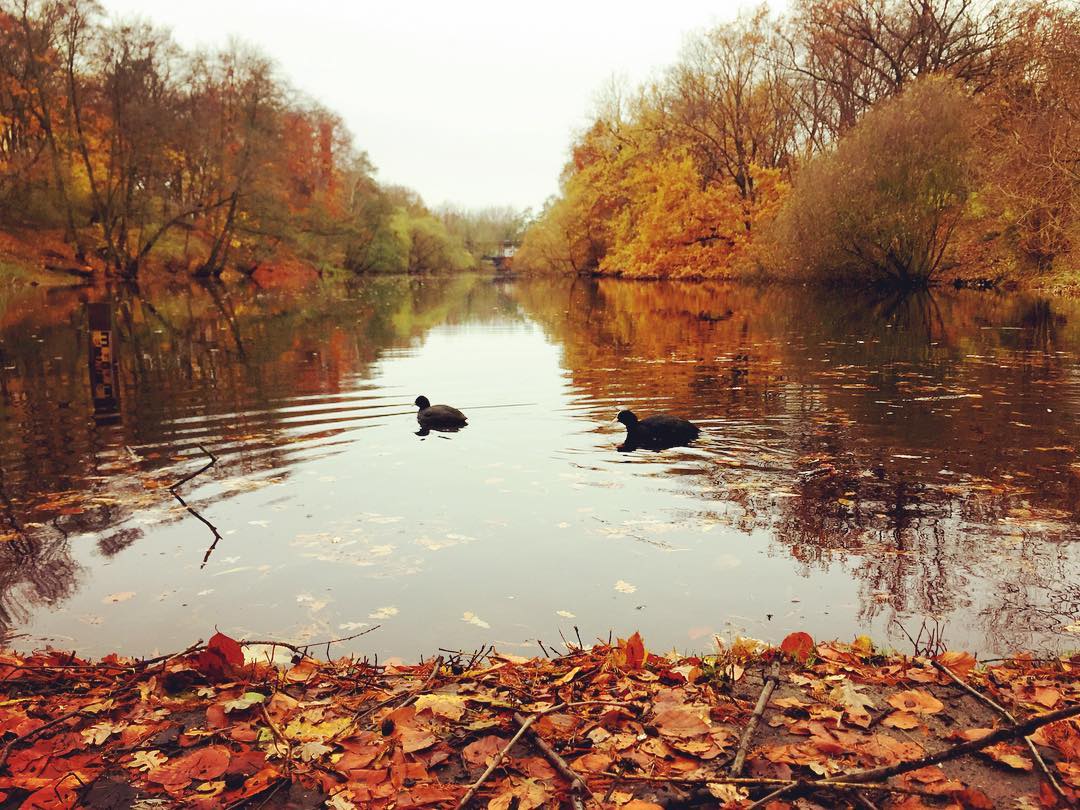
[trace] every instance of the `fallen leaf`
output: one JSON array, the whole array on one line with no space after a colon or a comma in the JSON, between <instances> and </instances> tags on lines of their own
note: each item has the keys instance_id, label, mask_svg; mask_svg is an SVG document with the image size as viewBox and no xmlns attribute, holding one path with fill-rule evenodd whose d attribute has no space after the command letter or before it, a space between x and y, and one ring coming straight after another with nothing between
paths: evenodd
<instances>
[{"instance_id":1,"label":"fallen leaf","mask_svg":"<svg viewBox=\"0 0 1080 810\"><path fill-rule=\"evenodd\" d=\"M333 747L317 741L309 741L299 746L296 750L302 760L308 762L320 759L327 754L333 751Z\"/></svg>"},{"instance_id":2,"label":"fallen leaf","mask_svg":"<svg viewBox=\"0 0 1080 810\"><path fill-rule=\"evenodd\" d=\"M872 698L858 691L859 687L847 678L832 688L829 695L830 701L835 705L843 707L850 721L856 725L864 728L868 727L871 717L868 709L874 708L875 704Z\"/></svg>"},{"instance_id":3,"label":"fallen leaf","mask_svg":"<svg viewBox=\"0 0 1080 810\"><path fill-rule=\"evenodd\" d=\"M226 701L222 704L223 708L226 713L234 711L243 711L263 702L266 700L266 696L257 692L248 692L235 699Z\"/></svg>"},{"instance_id":4,"label":"fallen leaf","mask_svg":"<svg viewBox=\"0 0 1080 810\"><path fill-rule=\"evenodd\" d=\"M414 704L418 713L427 710L436 715L455 721L461 718L465 711L465 698L459 695L441 694L424 694L417 698Z\"/></svg>"},{"instance_id":5,"label":"fallen leaf","mask_svg":"<svg viewBox=\"0 0 1080 810\"><path fill-rule=\"evenodd\" d=\"M891 713L882 720L882 724L888 727L906 730L910 730L918 727L921 723L917 715L911 712L899 710Z\"/></svg>"},{"instance_id":6,"label":"fallen leaf","mask_svg":"<svg viewBox=\"0 0 1080 810\"><path fill-rule=\"evenodd\" d=\"M147 751L142 750L134 752L132 760L125 767L146 772L152 770L159 768L167 762L168 757L163 754L159 751L153 750Z\"/></svg>"},{"instance_id":7,"label":"fallen leaf","mask_svg":"<svg viewBox=\"0 0 1080 810\"><path fill-rule=\"evenodd\" d=\"M507 779L503 791L490 800L487 806L489 810L510 810L511 806L518 810L534 810L547 803L552 794L548 786L534 779L527 779L519 780Z\"/></svg>"},{"instance_id":8,"label":"fallen leaf","mask_svg":"<svg viewBox=\"0 0 1080 810\"><path fill-rule=\"evenodd\" d=\"M710 726L702 719L701 712L685 705L675 705L656 714L653 720L653 724L663 736L678 738L687 738L699 736L708 733Z\"/></svg>"},{"instance_id":9,"label":"fallen leaf","mask_svg":"<svg viewBox=\"0 0 1080 810\"><path fill-rule=\"evenodd\" d=\"M920 714L936 714L944 709L944 704L928 692L920 689L911 689L892 695L886 700L890 705L899 710Z\"/></svg>"},{"instance_id":10,"label":"fallen leaf","mask_svg":"<svg viewBox=\"0 0 1080 810\"><path fill-rule=\"evenodd\" d=\"M815 646L812 637L808 634L804 632L794 632L785 637L781 644L781 650L786 654L799 663L805 663L814 652Z\"/></svg>"}]
</instances>

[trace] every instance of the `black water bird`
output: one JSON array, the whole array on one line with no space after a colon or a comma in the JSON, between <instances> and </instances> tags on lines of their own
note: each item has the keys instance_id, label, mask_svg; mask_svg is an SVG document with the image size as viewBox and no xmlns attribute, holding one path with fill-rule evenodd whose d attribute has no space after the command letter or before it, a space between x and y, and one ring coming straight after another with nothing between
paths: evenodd
<instances>
[{"instance_id":1,"label":"black water bird","mask_svg":"<svg viewBox=\"0 0 1080 810\"><path fill-rule=\"evenodd\" d=\"M460 410L444 404L432 405L426 396L420 395L413 403L418 407L417 420L424 431L431 430L454 431L467 425L467 418Z\"/></svg>"},{"instance_id":2,"label":"black water bird","mask_svg":"<svg viewBox=\"0 0 1080 810\"><path fill-rule=\"evenodd\" d=\"M660 450L687 444L697 438L700 432L699 427L684 419L666 414L656 414L640 420L631 410L622 410L617 417L617 421L623 424L627 430L626 440L618 449L622 451L632 451L638 449Z\"/></svg>"}]
</instances>

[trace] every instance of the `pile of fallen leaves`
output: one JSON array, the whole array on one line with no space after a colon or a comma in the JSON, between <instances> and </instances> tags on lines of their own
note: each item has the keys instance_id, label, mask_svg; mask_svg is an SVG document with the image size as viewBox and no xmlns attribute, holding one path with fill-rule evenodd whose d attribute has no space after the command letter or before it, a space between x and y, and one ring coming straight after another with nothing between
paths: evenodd
<instances>
[{"instance_id":1,"label":"pile of fallen leaves","mask_svg":"<svg viewBox=\"0 0 1080 810\"><path fill-rule=\"evenodd\" d=\"M25 808L288 807L454 808L467 806L511 810L567 806L644 810L660 807L892 807L1009 808L1068 807L1080 796L1080 657L1041 660L1019 657L982 667L967 653L945 653L933 658L881 654L863 637L851 644L817 643L797 632L777 650L745 639L706 657L650 655L638 635L553 658L526 659L490 651L449 655L413 666L380 665L351 658L325 662L299 653L287 665L220 634L177 655L139 662L110 655L96 664L59 651L0 655L0 743L0 806Z\"/></svg>"}]
</instances>

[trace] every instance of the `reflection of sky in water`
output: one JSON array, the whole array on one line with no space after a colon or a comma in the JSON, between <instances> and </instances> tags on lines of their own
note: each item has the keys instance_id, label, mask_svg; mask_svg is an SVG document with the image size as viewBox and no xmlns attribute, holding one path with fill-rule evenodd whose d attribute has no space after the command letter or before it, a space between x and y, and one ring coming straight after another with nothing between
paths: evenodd
<instances>
[{"instance_id":1,"label":"reflection of sky in water","mask_svg":"<svg viewBox=\"0 0 1080 810\"><path fill-rule=\"evenodd\" d=\"M875 479L861 464L836 489L801 493L796 469L813 473L823 447L799 447L797 436L818 418L833 432L836 421L803 378L811 364L788 369L788 397L742 406L743 376L724 383L725 401L711 388L684 402L650 367L702 375L699 355L718 356L717 346L691 346L685 357L625 355L597 334L597 359L580 368L549 322L543 330L504 302L394 341L361 370L345 369L325 393L276 378L274 390L253 393L241 385L231 412L217 403L209 414L180 409L154 426L165 434L218 447L264 437L282 456L261 466L239 454L185 487L185 495L224 535L204 569L200 567L209 532L158 492L142 493L138 509L105 530L70 534L70 553L79 568L77 588L52 609L38 606L17 630L85 651L145 653L182 647L216 627L237 637L313 640L350 635L378 622L384 627L350 649L409 658L443 647L474 648L490 640L535 651L578 626L586 639L640 628L652 647L708 648L713 634L747 633L775 640L794 629L843 638L865 631L899 641L887 625L898 589L924 588L928 593L900 595L901 615L914 633L923 616L910 617L912 603L937 604L954 645L993 649L981 612L995 609L1006 586L1037 600L1024 578L1033 571L1078 569L1072 544L1040 544L1022 526L1013 532L1017 506L984 525L953 503L927 517L916 494L911 511L949 543L979 528L986 553L938 560L922 539L907 547L882 526L903 522L895 516L867 514L865 526L838 545L832 523L815 539L815 521L847 503L853 508ZM616 454L623 429L611 421L619 404L679 410L704 423L709 433L696 447L662 453ZM466 410L471 424L458 434L417 437L412 400L420 393ZM911 407L911 401L875 406L859 371L844 371L835 382L840 393L886 414ZM947 437L928 435L922 422L911 426L912 449L890 463L943 465L926 450ZM146 535L110 558L99 553L95 539L130 527ZM883 417L862 417L868 436L890 432ZM188 445L185 462L159 470L194 470L199 453ZM304 348L339 336L302 335ZM346 335L345 343L366 344L364 334ZM1021 633L1032 644L1059 642Z\"/></svg>"}]
</instances>

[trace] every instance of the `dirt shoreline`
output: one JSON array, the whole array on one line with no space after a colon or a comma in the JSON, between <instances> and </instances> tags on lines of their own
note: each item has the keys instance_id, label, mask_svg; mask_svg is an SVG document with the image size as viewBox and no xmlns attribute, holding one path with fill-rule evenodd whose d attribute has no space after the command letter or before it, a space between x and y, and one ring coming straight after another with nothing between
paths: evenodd
<instances>
[{"instance_id":1,"label":"dirt shoreline","mask_svg":"<svg viewBox=\"0 0 1080 810\"><path fill-rule=\"evenodd\" d=\"M220 633L179 653L138 662L109 655L95 663L61 651L0 655L1 701L0 807L458 808L600 807L633 810L680 807L770 808L865 807L1033 808L1073 806L1080 794L1080 655L1038 660L1023 656L981 664L965 653L907 656L880 652L868 641L815 643L804 633L794 633L778 649L745 639L705 657L650 654L639 636L529 660L490 649L445 653L411 666L354 658L326 659L332 648L234 641ZM1038 726L1027 744L1014 729L1026 721ZM942 764L909 764L945 752ZM274 651L292 656L282 664L269 663ZM995 745L974 741L994 729Z\"/></svg>"}]
</instances>

